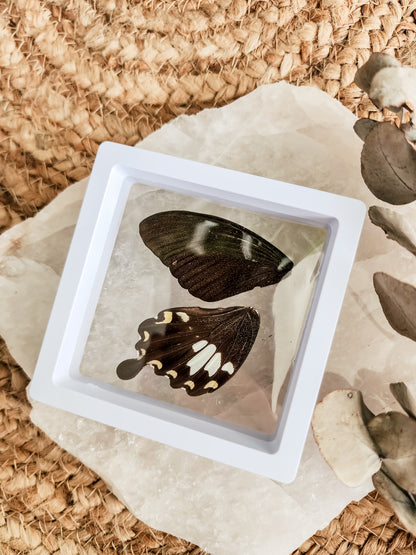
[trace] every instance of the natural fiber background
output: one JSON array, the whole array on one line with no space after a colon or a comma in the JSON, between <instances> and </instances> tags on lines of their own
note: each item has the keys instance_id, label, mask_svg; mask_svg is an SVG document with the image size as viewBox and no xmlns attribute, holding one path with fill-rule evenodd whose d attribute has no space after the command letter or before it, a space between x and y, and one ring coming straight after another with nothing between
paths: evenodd
<instances>
[{"instance_id":1,"label":"natural fiber background","mask_svg":"<svg viewBox=\"0 0 416 555\"><path fill-rule=\"evenodd\" d=\"M296 84L313 84L337 98L357 114L378 117L374 107L352 83L357 67L367 60L372 51L385 51L416 67L416 0L144 0L135 2L131 0L0 0L0 227L4 229L33 214L70 183L89 174L98 145L106 139L131 145L180 113L194 113L205 107L224 105L260 85L284 79ZM93 473L55 445L30 423L24 389L27 381L3 346L0 362L0 554L45 554L158 553L162 554L203 553L199 549L179 539L150 529L132 516ZM416 541L402 529L384 501L372 493L358 504L351 504L329 527L304 544L295 554L415 553Z\"/></svg>"}]
</instances>

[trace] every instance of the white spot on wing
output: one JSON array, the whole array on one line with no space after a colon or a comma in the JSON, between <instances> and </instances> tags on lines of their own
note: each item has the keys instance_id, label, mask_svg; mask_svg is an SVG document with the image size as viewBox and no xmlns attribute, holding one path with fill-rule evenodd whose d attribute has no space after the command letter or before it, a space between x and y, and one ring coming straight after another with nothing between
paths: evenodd
<instances>
[{"instance_id":1,"label":"white spot on wing","mask_svg":"<svg viewBox=\"0 0 416 555\"><path fill-rule=\"evenodd\" d=\"M209 344L202 350L195 355L195 356L191 358L187 364L190 368L190 375L192 375L199 371L208 361L216 351L216 346L212 344Z\"/></svg>"},{"instance_id":2,"label":"white spot on wing","mask_svg":"<svg viewBox=\"0 0 416 555\"><path fill-rule=\"evenodd\" d=\"M189 249L199 255L203 255L205 252L203 245L203 243L207 236L211 228L217 226L218 224L211 221L205 220L205 221L198 223L195 227L193 235L189 244L187 245Z\"/></svg>"},{"instance_id":3,"label":"white spot on wing","mask_svg":"<svg viewBox=\"0 0 416 555\"><path fill-rule=\"evenodd\" d=\"M218 382L217 382L214 380L213 380L209 382L204 386L204 390L205 389L211 388L214 389L218 388Z\"/></svg>"},{"instance_id":4,"label":"white spot on wing","mask_svg":"<svg viewBox=\"0 0 416 555\"><path fill-rule=\"evenodd\" d=\"M184 312L176 312L177 316L184 322L188 322L190 318L189 315Z\"/></svg>"},{"instance_id":5,"label":"white spot on wing","mask_svg":"<svg viewBox=\"0 0 416 555\"><path fill-rule=\"evenodd\" d=\"M243 235L241 241L241 246L243 255L245 259L250 260L251 260L252 256L252 251L251 253L252 247L252 239L251 235L248 234L243 232Z\"/></svg>"},{"instance_id":6,"label":"white spot on wing","mask_svg":"<svg viewBox=\"0 0 416 555\"><path fill-rule=\"evenodd\" d=\"M289 261L286 256L283 256L283 257L279 263L278 267L277 265L278 270L284 270L287 266Z\"/></svg>"},{"instance_id":7,"label":"white spot on wing","mask_svg":"<svg viewBox=\"0 0 416 555\"><path fill-rule=\"evenodd\" d=\"M172 321L173 315L171 311L164 311L163 314L163 320L157 321L154 323L159 324L164 324L171 323Z\"/></svg>"},{"instance_id":8,"label":"white spot on wing","mask_svg":"<svg viewBox=\"0 0 416 555\"><path fill-rule=\"evenodd\" d=\"M138 351L137 360L141 360L145 355L146 354L146 350L144 349L140 349L140 351Z\"/></svg>"},{"instance_id":9,"label":"white spot on wing","mask_svg":"<svg viewBox=\"0 0 416 555\"><path fill-rule=\"evenodd\" d=\"M234 373L234 367L232 363L230 362L228 362L224 364L221 369L224 371L229 373L230 375Z\"/></svg>"},{"instance_id":10,"label":"white spot on wing","mask_svg":"<svg viewBox=\"0 0 416 555\"><path fill-rule=\"evenodd\" d=\"M161 361L157 360L152 360L147 363L148 365L152 365L156 366L159 370L161 369L163 365L162 365Z\"/></svg>"},{"instance_id":11,"label":"white spot on wing","mask_svg":"<svg viewBox=\"0 0 416 555\"><path fill-rule=\"evenodd\" d=\"M198 352L199 351L203 348L208 344L208 341L204 340L201 340L194 344L193 344L192 348L194 352Z\"/></svg>"},{"instance_id":12,"label":"white spot on wing","mask_svg":"<svg viewBox=\"0 0 416 555\"><path fill-rule=\"evenodd\" d=\"M207 371L210 377L214 375L221 365L221 355L218 351L208 362L205 366L203 370Z\"/></svg>"}]
</instances>

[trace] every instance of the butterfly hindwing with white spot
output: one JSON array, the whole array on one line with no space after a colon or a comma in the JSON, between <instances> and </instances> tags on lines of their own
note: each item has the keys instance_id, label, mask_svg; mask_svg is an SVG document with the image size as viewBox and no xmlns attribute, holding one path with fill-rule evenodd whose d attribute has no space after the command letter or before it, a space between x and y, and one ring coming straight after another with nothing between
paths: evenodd
<instances>
[{"instance_id":1,"label":"butterfly hindwing with white spot","mask_svg":"<svg viewBox=\"0 0 416 555\"><path fill-rule=\"evenodd\" d=\"M247 357L255 341L261 320L257 311L250 307L235 307L208 309L196 307L180 307L167 309L159 313L157 318L151 318L142 322L138 329L140 340L136 343L137 358L124 361L117 366L117 374L119 378L125 380L134 378L144 366L151 365L157 375L168 376L173 388L184 388L189 395L195 396L215 391L230 379L239 369Z\"/></svg>"},{"instance_id":2,"label":"butterfly hindwing with white spot","mask_svg":"<svg viewBox=\"0 0 416 555\"><path fill-rule=\"evenodd\" d=\"M292 269L293 263L284 253L260 236L236 223L219 217L186 211L176 210L157 213L140 222L139 231L146 246L169 268L172 275L178 280L179 284L197 298L208 302L217 301L250 290L257 286L262 287L277 283Z\"/></svg>"}]
</instances>

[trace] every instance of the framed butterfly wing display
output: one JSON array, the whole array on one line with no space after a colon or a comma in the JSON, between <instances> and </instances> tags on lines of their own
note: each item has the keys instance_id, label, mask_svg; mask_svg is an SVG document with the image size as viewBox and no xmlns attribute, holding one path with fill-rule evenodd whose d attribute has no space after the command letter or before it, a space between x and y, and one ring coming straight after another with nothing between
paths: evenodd
<instances>
[{"instance_id":1,"label":"framed butterfly wing display","mask_svg":"<svg viewBox=\"0 0 416 555\"><path fill-rule=\"evenodd\" d=\"M255 233L229 220L211 215L179 210L155 213L140 222L139 231L146 246L166 265L182 287L201 300L212 302L221 300L252 289L258 286L263 287L277 283L292 269L293 263L283 252Z\"/></svg>"},{"instance_id":2,"label":"framed butterfly wing display","mask_svg":"<svg viewBox=\"0 0 416 555\"><path fill-rule=\"evenodd\" d=\"M169 377L172 388L183 388L190 396L197 396L215 391L223 385L237 372L248 356L256 338L260 322L259 315L255 309L248 307L237 307L206 309L195 307L168 308L159 313L157 319L151 318L143 321L138 328L140 339L136 345L137 358L124 361L117 366L117 374L120 379L126 380L134 378L144 366L151 365L157 375Z\"/></svg>"},{"instance_id":3,"label":"framed butterfly wing display","mask_svg":"<svg viewBox=\"0 0 416 555\"><path fill-rule=\"evenodd\" d=\"M185 451L285 482L294 478L304 444L366 212L365 206L354 200L303 187L118 144L104 143L98 151L48 324L29 394L36 400L89 419ZM279 237L279 243L269 244L267 230ZM181 287L171 288L171 276L175 277ZM277 391L281 403L273 404L273 391ZM138 325L140 337L130 339ZM216 303L206 309L203 301ZM136 224L140 223L139 246Z\"/></svg>"}]
</instances>

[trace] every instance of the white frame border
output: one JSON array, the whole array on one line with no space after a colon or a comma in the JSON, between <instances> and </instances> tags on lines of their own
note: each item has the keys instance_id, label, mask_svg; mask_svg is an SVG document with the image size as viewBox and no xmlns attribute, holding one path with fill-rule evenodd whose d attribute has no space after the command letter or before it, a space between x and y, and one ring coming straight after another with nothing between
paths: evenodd
<instances>
[{"instance_id":1,"label":"white frame border","mask_svg":"<svg viewBox=\"0 0 416 555\"><path fill-rule=\"evenodd\" d=\"M361 201L295 185L122 145L106 142L99 148L55 300L30 388L30 396L34 399L59 408L150 439L287 483L295 478L331 345L367 208ZM300 345L275 433L270 436L246 430L154 399L93 380L79 374L79 366L131 185L138 182L243 208L275 215L326 228L328 235L321 267Z\"/></svg>"}]
</instances>

